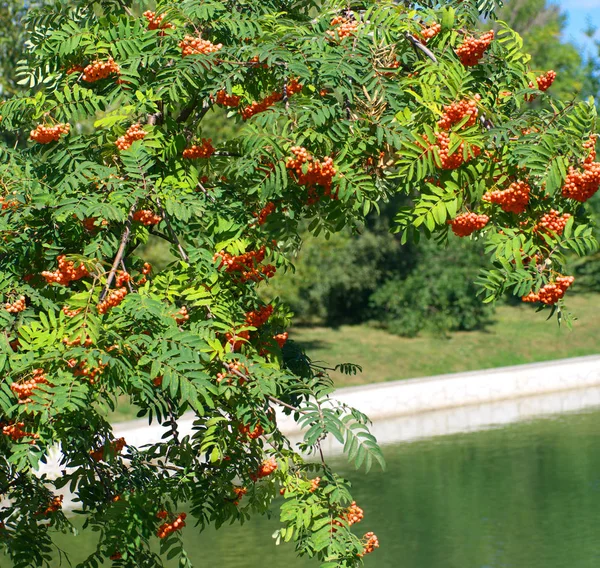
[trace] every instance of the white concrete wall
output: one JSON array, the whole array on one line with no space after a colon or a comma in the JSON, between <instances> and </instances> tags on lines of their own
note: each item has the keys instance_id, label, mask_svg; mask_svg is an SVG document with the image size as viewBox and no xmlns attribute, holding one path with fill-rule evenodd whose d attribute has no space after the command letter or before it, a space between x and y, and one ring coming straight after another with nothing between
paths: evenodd
<instances>
[{"instance_id":1,"label":"white concrete wall","mask_svg":"<svg viewBox=\"0 0 600 568\"><path fill-rule=\"evenodd\" d=\"M366 413L374 423L373 432L381 443L390 443L477 429L519 421L533 417L600 406L600 355L558 361L383 383L340 389L335 394L335 398ZM166 430L160 424L149 425L145 419L115 425L115 437L125 437L128 444L136 446L158 442ZM298 442L302 435L300 428L291 418L279 413L278 424L285 435ZM179 422L179 432L183 436L192 432L193 415L185 415ZM57 460L53 459L42 470L50 475L58 473ZM338 443L333 439L326 442L325 448L330 454L339 451Z\"/></svg>"}]
</instances>

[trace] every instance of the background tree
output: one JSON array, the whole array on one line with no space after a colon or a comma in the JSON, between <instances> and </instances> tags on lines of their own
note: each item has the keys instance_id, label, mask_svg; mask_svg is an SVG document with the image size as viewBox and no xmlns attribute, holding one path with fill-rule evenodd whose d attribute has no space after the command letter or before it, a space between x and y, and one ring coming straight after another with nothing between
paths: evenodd
<instances>
[{"instance_id":1,"label":"background tree","mask_svg":"<svg viewBox=\"0 0 600 568\"><path fill-rule=\"evenodd\" d=\"M289 315L283 305L261 301L260 286L288 268L304 224L312 234L329 235L358 226L381 204L402 197L394 222L402 244L422 234L444 244L450 232L462 238L480 235L495 266L479 280L489 302L508 292L562 314L563 297L573 280L564 274L564 252L588 253L596 248L585 203L600 187L600 164L595 161L595 107L587 102L538 105L553 77L531 73L518 36L508 28L486 33L473 31L494 2L420 2L417 8L380 1L352 5L295 0L163 2L154 13L108 1L43 7L28 15L29 63L22 75L33 91L2 103L2 130L30 130L30 142L25 149L3 148L0 265L1 320L0 483L9 503L0 510L0 544L17 566L50 564L52 531L69 529L56 491L68 486L75 494L87 525L100 533L98 548L82 566L98 566L107 556L118 566L159 566L163 563L150 544L158 536L162 552L190 566L178 530L192 518L200 529L266 512L279 488L285 497L277 540L294 541L299 554L319 558L323 567L358 566L379 544L372 532L358 538L350 529L364 514L352 500L348 484L328 467L319 445L327 433L337 437L357 467L382 459L363 414L331 401L332 381L286 337ZM125 396L146 416L165 425L162 441L142 449L115 438L105 415ZM176 260L157 273L139 252L151 235L168 242ZM214 106L225 110L236 135L220 143L208 139L204 119ZM52 481L35 476L34 469L56 443L62 445L61 477ZM307 429L300 448L293 447L277 427L276 407ZM187 410L195 414L193 436L182 436L176 421ZM300 452L317 455L317 464L305 461ZM93 129L73 126L93 120Z\"/></svg>"}]
</instances>

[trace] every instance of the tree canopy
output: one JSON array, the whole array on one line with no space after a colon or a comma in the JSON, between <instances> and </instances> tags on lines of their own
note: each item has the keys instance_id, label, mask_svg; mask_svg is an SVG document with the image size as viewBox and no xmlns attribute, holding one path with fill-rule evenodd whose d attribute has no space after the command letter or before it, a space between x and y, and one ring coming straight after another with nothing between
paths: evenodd
<instances>
[{"instance_id":1,"label":"tree canopy","mask_svg":"<svg viewBox=\"0 0 600 568\"><path fill-rule=\"evenodd\" d=\"M0 288L5 309L0 312L0 422L0 484L8 502L0 510L0 544L17 566L50 565L52 531L69 529L58 492L70 488L89 528L100 531L98 549L80 566L98 566L108 557L118 566L162 566L150 542L158 537L162 552L190 567L178 530L187 522L205 528L267 512L278 490L284 495L277 541L294 541L298 554L316 557L324 567L357 566L380 544L371 532L358 537L349 529L364 516L345 481L330 469L319 446L326 435L336 437L357 467L383 461L365 415L330 399L333 386L326 373L286 338L290 315L278 300L265 305L257 291L289 266L304 222L312 234L330 235L363 221L365 216L399 194L406 198L393 223L403 242L423 235L443 244L450 235L483 239L493 264L480 281L486 302L509 292L562 315L563 296L574 280L564 273L564 252L586 253L596 248L585 203L600 186L600 164L595 161L595 106L590 102L562 102L547 95L554 73L533 74L519 36L503 23L491 32L476 31L480 18L494 9L494 1L420 2L413 7L391 1L346 3L305 0L188 0L160 3L153 12L121 0L45 5L29 13L26 22L31 49L18 77L31 90L2 103L0 128L9 133L29 132L26 147L1 149ZM123 396L166 429L162 440L141 449L115 438L106 414ZM168 242L178 259L157 273L138 252L151 234ZM204 121L214 107L225 111L235 135L222 142L208 139ZM277 427L276 407L306 428L301 446L294 448ZM62 448L61 475L53 480L34 473L57 443ZM187 411L195 413L194 435L181 436L176 421Z\"/></svg>"}]
</instances>

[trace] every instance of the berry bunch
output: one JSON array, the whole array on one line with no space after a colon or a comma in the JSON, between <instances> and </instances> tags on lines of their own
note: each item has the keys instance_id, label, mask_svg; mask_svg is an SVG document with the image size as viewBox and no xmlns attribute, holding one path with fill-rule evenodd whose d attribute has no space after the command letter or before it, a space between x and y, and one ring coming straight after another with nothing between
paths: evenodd
<instances>
[{"instance_id":1,"label":"berry bunch","mask_svg":"<svg viewBox=\"0 0 600 568\"><path fill-rule=\"evenodd\" d=\"M208 158L216 151L212 144L212 139L205 139L203 138L200 146L196 145L192 145L191 147L187 148L183 151L183 158L187 159Z\"/></svg>"},{"instance_id":2,"label":"berry bunch","mask_svg":"<svg viewBox=\"0 0 600 568\"><path fill-rule=\"evenodd\" d=\"M250 251L236 256L224 251L215 254L212 260L222 259L218 268L225 267L226 272L240 272L242 281L245 282L250 280L259 281L267 277L271 277L275 274L276 268L272 265L260 265L265 256L265 247L261 247L258 251Z\"/></svg>"},{"instance_id":3,"label":"berry bunch","mask_svg":"<svg viewBox=\"0 0 600 568\"><path fill-rule=\"evenodd\" d=\"M489 202L499 204L503 211L519 214L524 212L529 202L531 189L527 182L523 181L518 181L511 184L508 189L489 191L484 194L482 199Z\"/></svg>"},{"instance_id":4,"label":"berry bunch","mask_svg":"<svg viewBox=\"0 0 600 568\"><path fill-rule=\"evenodd\" d=\"M326 35L335 40L336 38L342 39L354 35L358 27L358 22L354 19L350 19L343 16L336 16L330 21L330 25L334 29L326 31Z\"/></svg>"},{"instance_id":5,"label":"berry bunch","mask_svg":"<svg viewBox=\"0 0 600 568\"><path fill-rule=\"evenodd\" d=\"M489 217L486 215L479 215L473 212L466 212L459 215L454 219L448 222L451 226L453 233L460 237L470 236L474 231L480 230L486 226L489 221Z\"/></svg>"},{"instance_id":6,"label":"berry bunch","mask_svg":"<svg viewBox=\"0 0 600 568\"><path fill-rule=\"evenodd\" d=\"M567 290L572 284L574 281L574 277L570 276L558 276L554 282L551 282L545 285L536 293L532 292L526 296L521 297L523 302L530 303L540 302L547 305L552 305L557 303L562 298L563 298Z\"/></svg>"},{"instance_id":7,"label":"berry bunch","mask_svg":"<svg viewBox=\"0 0 600 568\"><path fill-rule=\"evenodd\" d=\"M588 155L583 163L591 163L595 161L596 157L596 142L599 135L593 134L590 137L582 146L585 150L589 150Z\"/></svg>"},{"instance_id":8,"label":"berry bunch","mask_svg":"<svg viewBox=\"0 0 600 568\"><path fill-rule=\"evenodd\" d=\"M423 39L426 44L428 40L431 39L440 33L442 27L439 23L435 23L430 26L422 30L420 34Z\"/></svg>"},{"instance_id":9,"label":"berry bunch","mask_svg":"<svg viewBox=\"0 0 600 568\"><path fill-rule=\"evenodd\" d=\"M39 438L39 434L28 432L22 429L25 427L24 422L14 423L3 426L2 431L3 434L11 438L12 440L17 442L23 438L28 437L33 439L28 443L33 444L35 440Z\"/></svg>"},{"instance_id":10,"label":"berry bunch","mask_svg":"<svg viewBox=\"0 0 600 568\"><path fill-rule=\"evenodd\" d=\"M83 70L82 79L87 82L95 82L106 78L112 74L120 75L120 66L110 57L105 61L96 61L87 65Z\"/></svg>"},{"instance_id":11,"label":"berry bunch","mask_svg":"<svg viewBox=\"0 0 600 568\"><path fill-rule=\"evenodd\" d=\"M182 51L182 57L197 54L210 54L219 51L224 46L221 44L214 44L208 40L204 40L199 37L185 36L183 40L178 44Z\"/></svg>"},{"instance_id":12,"label":"berry bunch","mask_svg":"<svg viewBox=\"0 0 600 568\"><path fill-rule=\"evenodd\" d=\"M554 70L549 70L546 74L536 77L537 87L540 91L544 91L548 90L555 80L557 75ZM534 87L533 82L528 85L532 88Z\"/></svg>"},{"instance_id":13,"label":"berry bunch","mask_svg":"<svg viewBox=\"0 0 600 568\"><path fill-rule=\"evenodd\" d=\"M290 150L294 156L287 159L286 164L286 168L294 173L298 184L313 187L320 184L325 190L325 195L332 197L331 188L333 178L337 172L333 165L333 158L327 157L322 161L313 158L304 147L294 146Z\"/></svg>"},{"instance_id":14,"label":"berry bunch","mask_svg":"<svg viewBox=\"0 0 600 568\"><path fill-rule=\"evenodd\" d=\"M242 497L247 494L247 488L243 487L235 487L234 485L233 490L236 496L236 500L232 503L237 506L239 503Z\"/></svg>"},{"instance_id":15,"label":"berry bunch","mask_svg":"<svg viewBox=\"0 0 600 568\"><path fill-rule=\"evenodd\" d=\"M350 526L359 522L364 518L364 513L362 509L353 501L350 506L346 511L345 518Z\"/></svg>"},{"instance_id":16,"label":"berry bunch","mask_svg":"<svg viewBox=\"0 0 600 568\"><path fill-rule=\"evenodd\" d=\"M143 129L139 123L137 123L130 126L127 130L125 134L117 139L115 144L120 151L126 150L132 145L134 141L141 140L145 137L147 133Z\"/></svg>"},{"instance_id":17,"label":"berry bunch","mask_svg":"<svg viewBox=\"0 0 600 568\"><path fill-rule=\"evenodd\" d=\"M108 449L108 453L111 455L115 455L121 452L124 447L125 447L126 443L125 439L121 437L114 441L109 444ZM90 452L90 456L97 462L104 460L105 446L96 450Z\"/></svg>"},{"instance_id":18,"label":"berry bunch","mask_svg":"<svg viewBox=\"0 0 600 568\"><path fill-rule=\"evenodd\" d=\"M561 216L558 211L551 209L550 212L543 215L533 229L534 233L542 230L550 234L554 234L559 236L563 234L564 229L571 216L570 214L566 213Z\"/></svg>"},{"instance_id":19,"label":"berry bunch","mask_svg":"<svg viewBox=\"0 0 600 568\"><path fill-rule=\"evenodd\" d=\"M257 472L250 474L250 478L254 481L266 477L270 475L278 468L277 461L272 457L263 461L259 468Z\"/></svg>"},{"instance_id":20,"label":"berry bunch","mask_svg":"<svg viewBox=\"0 0 600 568\"><path fill-rule=\"evenodd\" d=\"M66 259L65 255L61 255L57 257L58 267L56 271L44 271L41 273L47 283L57 283L66 286L71 282L85 277L89 275L89 273L83 262L76 266L74 262Z\"/></svg>"},{"instance_id":21,"label":"berry bunch","mask_svg":"<svg viewBox=\"0 0 600 568\"><path fill-rule=\"evenodd\" d=\"M276 207L273 202L268 202L261 210L258 214L255 214L257 218L258 225L263 225L266 221L269 215L275 211Z\"/></svg>"},{"instance_id":22,"label":"berry bunch","mask_svg":"<svg viewBox=\"0 0 600 568\"><path fill-rule=\"evenodd\" d=\"M75 309L71 309L66 305L64 306L63 306L62 310L65 315L70 318L74 317L80 313L82 309L82 308Z\"/></svg>"},{"instance_id":23,"label":"berry bunch","mask_svg":"<svg viewBox=\"0 0 600 568\"><path fill-rule=\"evenodd\" d=\"M146 262L146 264L145 262L141 271L142 277L137 281L137 285L140 286L146 283L147 282L147 278L149 275L152 269L151 264Z\"/></svg>"},{"instance_id":24,"label":"berry bunch","mask_svg":"<svg viewBox=\"0 0 600 568\"><path fill-rule=\"evenodd\" d=\"M444 106L444 113L442 117L437 123L440 128L444 130L448 130L454 125L462 121L466 116L470 116L464 126L469 127L473 126L476 122L478 114L477 102L482 98L477 93L472 100L467 99Z\"/></svg>"},{"instance_id":25,"label":"berry bunch","mask_svg":"<svg viewBox=\"0 0 600 568\"><path fill-rule=\"evenodd\" d=\"M463 65L467 67L477 65L480 61L494 38L494 31L490 31L481 35L480 38L470 37L465 38L464 42L454 51Z\"/></svg>"},{"instance_id":26,"label":"berry bunch","mask_svg":"<svg viewBox=\"0 0 600 568\"><path fill-rule=\"evenodd\" d=\"M257 424L251 431L250 426L241 424L238 427L240 434L247 436L251 439L256 439L263 435L264 431L261 425Z\"/></svg>"},{"instance_id":27,"label":"berry bunch","mask_svg":"<svg viewBox=\"0 0 600 568\"><path fill-rule=\"evenodd\" d=\"M15 199L7 199L7 197L1 196L0 197L1 210L6 210L10 208L15 209L19 208L19 201ZM13 195L17 193L13 192Z\"/></svg>"},{"instance_id":28,"label":"berry bunch","mask_svg":"<svg viewBox=\"0 0 600 568\"><path fill-rule=\"evenodd\" d=\"M246 382L244 378L234 374L236 373L240 373L245 375L247 372L247 368L238 361L235 361L229 365L230 373L234 376L238 378L238 384L241 386ZM220 383L226 379L228 384L231 384L231 378L229 377L229 373L217 373L217 383L221 384Z\"/></svg>"},{"instance_id":29,"label":"berry bunch","mask_svg":"<svg viewBox=\"0 0 600 568\"><path fill-rule=\"evenodd\" d=\"M175 519L172 523L166 522L160 525L157 531L157 536L161 539L165 538L174 532L181 529L186 526L185 520L187 515L184 513L180 513ZM166 518L166 515L162 517L162 513L167 513L163 511L158 513L157 516L160 518Z\"/></svg>"},{"instance_id":30,"label":"berry bunch","mask_svg":"<svg viewBox=\"0 0 600 568\"><path fill-rule=\"evenodd\" d=\"M189 314L186 306L182 306L178 311L177 314L178 314L175 318L175 320L178 325L182 325L184 323L188 320L189 320Z\"/></svg>"},{"instance_id":31,"label":"berry bunch","mask_svg":"<svg viewBox=\"0 0 600 568\"><path fill-rule=\"evenodd\" d=\"M260 101L255 101L241 110L242 119L247 120L257 114L265 111L276 103L283 99L283 92L274 92L269 95ZM288 97L292 96L302 90L302 84L301 86L296 78L291 78L286 85L286 93Z\"/></svg>"},{"instance_id":32,"label":"berry bunch","mask_svg":"<svg viewBox=\"0 0 600 568\"><path fill-rule=\"evenodd\" d=\"M240 331L238 332L229 332L225 333L227 342L231 345L233 351L239 351L242 346L249 341L250 336L249 331Z\"/></svg>"},{"instance_id":33,"label":"berry bunch","mask_svg":"<svg viewBox=\"0 0 600 568\"><path fill-rule=\"evenodd\" d=\"M68 336L64 336L62 341L67 347L78 346L82 345L82 336L78 336L73 341L69 340ZM88 347L94 344L92 340L87 334L83 342L83 347Z\"/></svg>"},{"instance_id":34,"label":"berry bunch","mask_svg":"<svg viewBox=\"0 0 600 568\"><path fill-rule=\"evenodd\" d=\"M152 210L142 209L134 212L132 219L146 226L150 226L158 224L162 219L162 217L156 214Z\"/></svg>"},{"instance_id":35,"label":"berry bunch","mask_svg":"<svg viewBox=\"0 0 600 568\"><path fill-rule=\"evenodd\" d=\"M588 162L583 164L583 171L578 171L571 166L562 188L562 196L573 199L580 202L584 202L591 198L596 193L600 187L600 162Z\"/></svg>"},{"instance_id":36,"label":"berry bunch","mask_svg":"<svg viewBox=\"0 0 600 568\"><path fill-rule=\"evenodd\" d=\"M70 123L60 123L53 126L45 126L41 124L38 124L35 129L30 131L30 139L41 144L47 144L54 141L58 141L61 135L70 133Z\"/></svg>"},{"instance_id":37,"label":"berry bunch","mask_svg":"<svg viewBox=\"0 0 600 568\"><path fill-rule=\"evenodd\" d=\"M5 303L5 309L10 313L18 313L26 309L26 298L22 294L19 298L12 303Z\"/></svg>"},{"instance_id":38,"label":"berry bunch","mask_svg":"<svg viewBox=\"0 0 600 568\"><path fill-rule=\"evenodd\" d=\"M265 324L272 314L274 309L272 305L269 304L257 310L254 310L247 313L245 321L249 325L257 328Z\"/></svg>"},{"instance_id":39,"label":"berry bunch","mask_svg":"<svg viewBox=\"0 0 600 568\"><path fill-rule=\"evenodd\" d=\"M432 150L437 152L439 156L441 164L441 168L444 170L451 170L456 169L471 159L478 157L482 150L476 146L469 146L467 153L467 159L464 158L465 150L465 144L463 141L460 145L452 154L449 153L450 145L450 135L446 132L442 132L440 133L436 133L437 144L431 145L428 147Z\"/></svg>"},{"instance_id":40,"label":"berry bunch","mask_svg":"<svg viewBox=\"0 0 600 568\"><path fill-rule=\"evenodd\" d=\"M314 493L317 489L319 486L321 480L320 476L315 478L311 480L311 485L309 489L309 492Z\"/></svg>"},{"instance_id":41,"label":"berry bunch","mask_svg":"<svg viewBox=\"0 0 600 568\"><path fill-rule=\"evenodd\" d=\"M129 273L125 272L126 271L119 270L116 274L115 281L116 287L122 287L124 286L131 281L131 277Z\"/></svg>"},{"instance_id":42,"label":"berry bunch","mask_svg":"<svg viewBox=\"0 0 600 568\"><path fill-rule=\"evenodd\" d=\"M81 65L75 64L70 67L66 70L66 74L69 75L75 73L79 73L84 71L85 67Z\"/></svg>"},{"instance_id":43,"label":"berry bunch","mask_svg":"<svg viewBox=\"0 0 600 568\"><path fill-rule=\"evenodd\" d=\"M158 15L154 12L147 10L142 14L148 22L148 30L165 29L173 29L176 27L172 24L168 23L162 24L165 14Z\"/></svg>"},{"instance_id":44,"label":"berry bunch","mask_svg":"<svg viewBox=\"0 0 600 568\"><path fill-rule=\"evenodd\" d=\"M19 404L23 404L31 402L31 396L39 384L50 384L47 380L43 369L39 368L34 370L31 377L25 381L12 383L10 388L19 400Z\"/></svg>"},{"instance_id":45,"label":"berry bunch","mask_svg":"<svg viewBox=\"0 0 600 568\"><path fill-rule=\"evenodd\" d=\"M67 363L69 367L73 369L73 377L85 377L88 381L92 385L96 383L96 377L101 374L106 366L106 364L101 364L97 367L90 367L82 361L78 363L76 359L72 358L73 359L69 359Z\"/></svg>"},{"instance_id":46,"label":"berry bunch","mask_svg":"<svg viewBox=\"0 0 600 568\"><path fill-rule=\"evenodd\" d=\"M280 348L283 348L288 339L288 334L289 333L286 332L275 335L273 338Z\"/></svg>"},{"instance_id":47,"label":"berry bunch","mask_svg":"<svg viewBox=\"0 0 600 568\"><path fill-rule=\"evenodd\" d=\"M82 225L87 231L92 232L99 228L97 225L98 218L94 217L90 217L82 220ZM105 218L100 221L100 226L107 226L108 222Z\"/></svg>"},{"instance_id":48,"label":"berry bunch","mask_svg":"<svg viewBox=\"0 0 600 568\"><path fill-rule=\"evenodd\" d=\"M110 309L119 305L124 299L128 293L127 287L121 287L116 289L111 290L105 298L105 299L97 304L97 309L100 314L104 314Z\"/></svg>"},{"instance_id":49,"label":"berry bunch","mask_svg":"<svg viewBox=\"0 0 600 568\"><path fill-rule=\"evenodd\" d=\"M216 104L228 107L238 107L242 98L236 95L230 95L224 90L219 90L216 95Z\"/></svg>"},{"instance_id":50,"label":"berry bunch","mask_svg":"<svg viewBox=\"0 0 600 568\"><path fill-rule=\"evenodd\" d=\"M45 510L44 515L52 514L52 513L56 512L62 508L63 499L63 495L60 495L53 498L53 499Z\"/></svg>"},{"instance_id":51,"label":"berry bunch","mask_svg":"<svg viewBox=\"0 0 600 568\"><path fill-rule=\"evenodd\" d=\"M373 532L369 532L364 535L363 540L363 552L358 554L360 557L373 552L375 548L379 548L379 542L377 536Z\"/></svg>"}]
</instances>

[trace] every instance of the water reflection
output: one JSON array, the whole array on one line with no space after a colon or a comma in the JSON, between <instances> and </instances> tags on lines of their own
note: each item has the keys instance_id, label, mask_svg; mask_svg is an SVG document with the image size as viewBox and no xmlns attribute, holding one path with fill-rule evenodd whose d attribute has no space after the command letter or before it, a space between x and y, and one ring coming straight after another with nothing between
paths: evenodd
<instances>
[{"instance_id":1,"label":"water reflection","mask_svg":"<svg viewBox=\"0 0 600 568\"><path fill-rule=\"evenodd\" d=\"M379 537L382 547L366 559L366 565L381 568L597 568L600 558L600 415L599 410L505 426L501 428L386 446L387 472L373 472L367 476L345 469L353 480L356 499L365 512L365 520L355 528L363 532L373 530ZM231 526L197 535L192 527L186 528L185 539L195 567L216 566L220 568L260 568L264 566L292 568L317 567L318 562L296 559L291 545L275 546L270 536L279 524L274 520L255 519L242 527ZM60 543L75 551L79 561L86 543L80 539Z\"/></svg>"}]
</instances>

